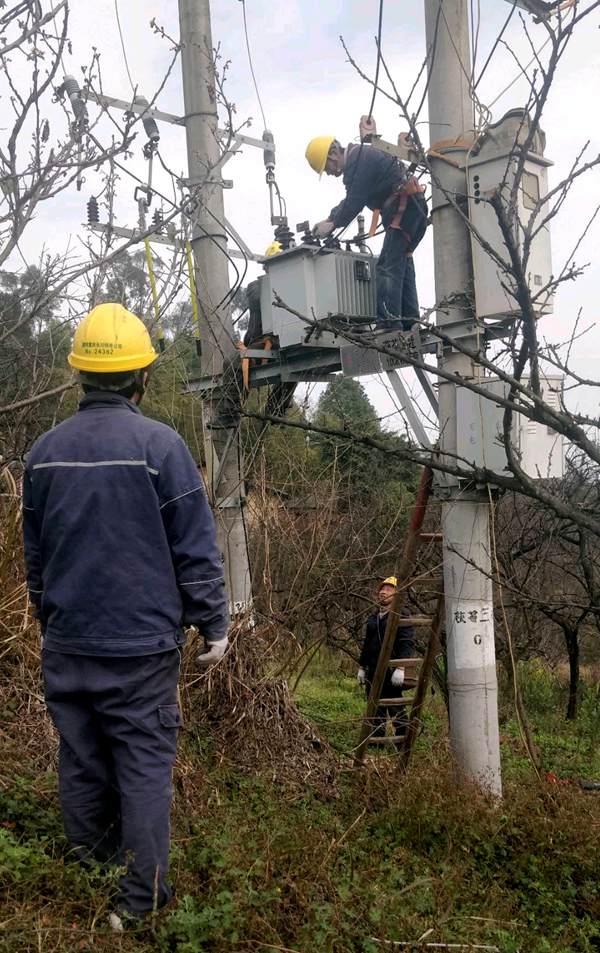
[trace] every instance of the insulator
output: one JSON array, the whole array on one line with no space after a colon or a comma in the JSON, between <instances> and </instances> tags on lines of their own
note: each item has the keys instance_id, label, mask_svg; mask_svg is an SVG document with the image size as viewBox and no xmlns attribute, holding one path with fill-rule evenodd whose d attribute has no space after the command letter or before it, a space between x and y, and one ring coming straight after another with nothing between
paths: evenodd
<instances>
[{"instance_id":1,"label":"insulator","mask_svg":"<svg viewBox=\"0 0 600 953\"><path fill-rule=\"evenodd\" d=\"M275 240L280 242L283 250L288 250L292 245L294 238L294 233L289 228L287 223L280 225L275 228L274 233Z\"/></svg>"},{"instance_id":2,"label":"insulator","mask_svg":"<svg viewBox=\"0 0 600 953\"><path fill-rule=\"evenodd\" d=\"M297 233L302 233L301 238L302 243L306 245L320 246L320 242L311 230L309 221L307 220L297 224L296 229Z\"/></svg>"},{"instance_id":3,"label":"insulator","mask_svg":"<svg viewBox=\"0 0 600 953\"><path fill-rule=\"evenodd\" d=\"M262 137L263 142L273 146L270 148L264 148L263 155L264 164L268 171L272 171L275 167L275 150L273 134L268 130L264 130Z\"/></svg>"},{"instance_id":4,"label":"insulator","mask_svg":"<svg viewBox=\"0 0 600 953\"><path fill-rule=\"evenodd\" d=\"M159 233L163 231L164 226L163 217L163 212L161 208L156 208L153 213L152 220L153 229L155 233Z\"/></svg>"},{"instance_id":5,"label":"insulator","mask_svg":"<svg viewBox=\"0 0 600 953\"><path fill-rule=\"evenodd\" d=\"M160 139L160 134L157 123L152 116L147 113L142 116L142 121L146 134L151 142L156 145ZM141 95L137 95L134 100L135 104L147 107L149 104L147 99Z\"/></svg>"},{"instance_id":6,"label":"insulator","mask_svg":"<svg viewBox=\"0 0 600 953\"><path fill-rule=\"evenodd\" d=\"M99 209L97 200L95 196L91 196L87 204L87 214L88 224L95 224L99 223Z\"/></svg>"},{"instance_id":7,"label":"insulator","mask_svg":"<svg viewBox=\"0 0 600 953\"><path fill-rule=\"evenodd\" d=\"M81 97L81 91L77 80L71 75L65 75L63 82L63 88L71 103L76 120L84 119L87 114L86 106Z\"/></svg>"}]
</instances>

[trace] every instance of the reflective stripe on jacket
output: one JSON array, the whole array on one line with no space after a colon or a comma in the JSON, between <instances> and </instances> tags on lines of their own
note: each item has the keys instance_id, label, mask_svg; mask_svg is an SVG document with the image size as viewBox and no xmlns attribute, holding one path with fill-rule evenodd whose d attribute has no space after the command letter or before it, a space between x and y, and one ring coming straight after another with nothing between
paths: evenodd
<instances>
[{"instance_id":1,"label":"reflective stripe on jacket","mask_svg":"<svg viewBox=\"0 0 600 953\"><path fill-rule=\"evenodd\" d=\"M82 399L79 412L42 436L34 445L28 457L23 485L23 524L29 592L44 630L44 648L84 655L129 656L168 651L183 642L182 625L195 624L205 636L217 641L226 634L228 623L222 562L217 546L214 522L200 474L185 443L170 427L144 417L134 403L116 394L92 393Z\"/></svg>"}]
</instances>

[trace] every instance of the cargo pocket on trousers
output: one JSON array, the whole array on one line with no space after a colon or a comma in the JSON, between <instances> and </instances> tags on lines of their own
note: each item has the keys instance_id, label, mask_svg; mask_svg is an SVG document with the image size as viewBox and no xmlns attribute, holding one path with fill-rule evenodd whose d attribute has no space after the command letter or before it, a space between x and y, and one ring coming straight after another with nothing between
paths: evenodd
<instances>
[{"instance_id":1,"label":"cargo pocket on trousers","mask_svg":"<svg viewBox=\"0 0 600 953\"><path fill-rule=\"evenodd\" d=\"M159 721L162 727L167 728L178 728L182 727L182 720L178 704L173 704L171 705L159 706L158 711L159 717Z\"/></svg>"}]
</instances>

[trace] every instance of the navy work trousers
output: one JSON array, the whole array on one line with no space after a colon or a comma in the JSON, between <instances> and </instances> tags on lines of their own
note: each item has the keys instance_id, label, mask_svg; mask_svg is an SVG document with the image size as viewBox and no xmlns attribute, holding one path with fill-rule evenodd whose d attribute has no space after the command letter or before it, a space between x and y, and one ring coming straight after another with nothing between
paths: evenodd
<instances>
[{"instance_id":1,"label":"navy work trousers","mask_svg":"<svg viewBox=\"0 0 600 953\"><path fill-rule=\"evenodd\" d=\"M96 657L67 654L44 650L42 661L46 703L60 737L59 762L59 792L66 836L80 858L92 857L100 862L113 861L127 868L119 883L118 907L139 916L165 904L171 896L167 880L172 792L172 769L176 754L177 730L181 723L177 691L180 662L179 650L141 657Z\"/></svg>"},{"instance_id":2,"label":"navy work trousers","mask_svg":"<svg viewBox=\"0 0 600 953\"><path fill-rule=\"evenodd\" d=\"M377 324L385 326L386 322L402 319L404 328L408 329L420 315L413 258L407 252L416 248L425 233L427 222L427 205L421 195L409 197L401 223L402 228L387 227L382 248L377 265Z\"/></svg>"}]
</instances>

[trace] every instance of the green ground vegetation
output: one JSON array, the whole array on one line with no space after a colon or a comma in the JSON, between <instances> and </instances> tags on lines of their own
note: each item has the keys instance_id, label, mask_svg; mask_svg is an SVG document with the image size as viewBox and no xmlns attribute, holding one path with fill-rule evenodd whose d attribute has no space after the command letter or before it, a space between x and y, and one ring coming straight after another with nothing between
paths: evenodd
<instances>
[{"instance_id":1,"label":"green ground vegetation","mask_svg":"<svg viewBox=\"0 0 600 953\"><path fill-rule=\"evenodd\" d=\"M570 784L539 782L527 761L507 702L503 704L501 725L506 799L496 806L473 791L455 788L450 768L445 711L438 694L432 699L409 776L399 776L393 757L375 754L364 771L355 770L349 757L364 701L351 676L337 673L329 658L316 660L295 688L298 707L339 754L329 780L312 783L310 766L283 781L264 764L256 773L243 773L217 756L208 728L190 726L183 736L177 772L172 863L177 896L172 906L143 932L114 937L105 926L116 873L83 870L70 859L61 831L54 774L24 748L8 748L0 794L0 881L2 885L0 951L71 951L114 950L167 953L214 953L257 950L305 953L369 953L392 948L383 941L414 941L428 932L427 941L481 944L509 953L596 953L600 947L600 900L598 843L600 796ZM534 735L548 768L560 778L600 777L597 695L587 686L578 723L565 724L561 717L563 685L539 666L524 671L524 692L530 707ZM5 710L3 729L10 737L20 712Z\"/></svg>"}]
</instances>

